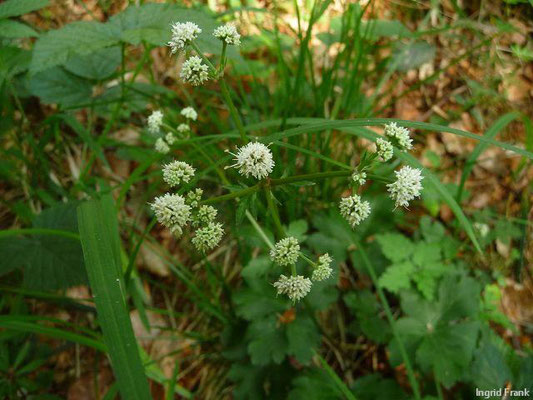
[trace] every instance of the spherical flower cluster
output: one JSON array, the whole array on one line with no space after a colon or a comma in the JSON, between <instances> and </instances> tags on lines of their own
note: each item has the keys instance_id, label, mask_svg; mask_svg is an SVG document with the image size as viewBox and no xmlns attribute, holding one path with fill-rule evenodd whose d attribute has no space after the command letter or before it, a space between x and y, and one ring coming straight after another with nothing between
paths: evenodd
<instances>
[{"instance_id":1,"label":"spherical flower cluster","mask_svg":"<svg viewBox=\"0 0 533 400\"><path fill-rule=\"evenodd\" d=\"M184 227L190 219L191 215L191 207L185 203L185 199L181 195L168 193L162 196L156 197L151 207L156 216L157 220L163 225L168 228L177 236L181 235Z\"/></svg>"},{"instance_id":2,"label":"spherical flower cluster","mask_svg":"<svg viewBox=\"0 0 533 400\"><path fill-rule=\"evenodd\" d=\"M241 35L237 31L236 27L231 24L227 24L216 28L213 33L213 36L223 41L229 45L240 45L240 39Z\"/></svg>"},{"instance_id":3,"label":"spherical flower cluster","mask_svg":"<svg viewBox=\"0 0 533 400\"><path fill-rule=\"evenodd\" d=\"M198 226L204 224L208 224L214 221L217 215L217 210L213 207L209 205L203 205L201 206L200 206L196 214L193 219L193 226Z\"/></svg>"},{"instance_id":4,"label":"spherical flower cluster","mask_svg":"<svg viewBox=\"0 0 533 400\"><path fill-rule=\"evenodd\" d=\"M371 209L370 205L368 201L363 201L359 195L354 195L348 197L342 198L339 206L341 214L350 224L354 229L356 225L358 225L370 215Z\"/></svg>"},{"instance_id":5,"label":"spherical flower cluster","mask_svg":"<svg viewBox=\"0 0 533 400\"><path fill-rule=\"evenodd\" d=\"M182 49L187 45L197 38L202 31L199 26L194 23L190 22L180 23L179 22L173 24L171 28L172 32L172 37L168 44L171 48L172 53L176 53L178 50Z\"/></svg>"},{"instance_id":6,"label":"spherical flower cluster","mask_svg":"<svg viewBox=\"0 0 533 400\"><path fill-rule=\"evenodd\" d=\"M171 132L168 132L166 136L165 135L165 139L168 145L172 145L176 143L177 139L175 135Z\"/></svg>"},{"instance_id":7,"label":"spherical flower cluster","mask_svg":"<svg viewBox=\"0 0 533 400\"><path fill-rule=\"evenodd\" d=\"M273 284L276 289L278 294L285 294L294 302L301 300L303 298L310 292L312 284L311 280L302 276L298 275L294 276L289 276L281 275L278 281Z\"/></svg>"},{"instance_id":8,"label":"spherical flower cluster","mask_svg":"<svg viewBox=\"0 0 533 400\"><path fill-rule=\"evenodd\" d=\"M376 141L377 154L381 161L385 162L391 159L393 155L393 145L389 142L386 140L379 138Z\"/></svg>"},{"instance_id":9,"label":"spherical flower cluster","mask_svg":"<svg viewBox=\"0 0 533 400\"><path fill-rule=\"evenodd\" d=\"M168 145L163 138L158 138L155 143L155 150L160 153L165 154L169 153L170 149Z\"/></svg>"},{"instance_id":10,"label":"spherical flower cluster","mask_svg":"<svg viewBox=\"0 0 533 400\"><path fill-rule=\"evenodd\" d=\"M192 208L196 208L201 200L201 198L203 194L203 190L199 188L196 188L195 190L188 193L186 197L186 203L192 207Z\"/></svg>"},{"instance_id":11,"label":"spherical flower cluster","mask_svg":"<svg viewBox=\"0 0 533 400\"><path fill-rule=\"evenodd\" d=\"M476 222L473 225L473 226L480 235L481 237L485 237L489 234L490 230L489 226L486 223Z\"/></svg>"},{"instance_id":12,"label":"spherical flower cluster","mask_svg":"<svg viewBox=\"0 0 533 400\"><path fill-rule=\"evenodd\" d=\"M193 107L187 107L183 109L180 114L186 118L189 119L196 121L197 119L197 113Z\"/></svg>"},{"instance_id":13,"label":"spherical flower cluster","mask_svg":"<svg viewBox=\"0 0 533 400\"><path fill-rule=\"evenodd\" d=\"M226 168L237 167L240 174L246 177L252 176L257 179L262 179L267 177L272 171L275 164L273 160L273 155L269 148L264 144L257 142L251 142L239 148L237 154L229 153L234 155L236 163Z\"/></svg>"},{"instance_id":14,"label":"spherical flower cluster","mask_svg":"<svg viewBox=\"0 0 533 400\"><path fill-rule=\"evenodd\" d=\"M333 260L329 255L330 254L326 253L324 255L320 256L317 265L313 271L311 279L314 281L322 281L331 277L332 269L330 265Z\"/></svg>"},{"instance_id":15,"label":"spherical flower cluster","mask_svg":"<svg viewBox=\"0 0 533 400\"><path fill-rule=\"evenodd\" d=\"M277 242L273 249L270 252L270 256L273 261L278 264L282 266L295 264L299 256L300 246L297 239L293 237L287 237Z\"/></svg>"},{"instance_id":16,"label":"spherical flower cluster","mask_svg":"<svg viewBox=\"0 0 533 400\"><path fill-rule=\"evenodd\" d=\"M184 82L192 84L194 86L198 86L206 82L209 78L208 70L208 66L203 63L201 58L197 56L192 56L184 62L181 69L180 76Z\"/></svg>"},{"instance_id":17,"label":"spherical flower cluster","mask_svg":"<svg viewBox=\"0 0 533 400\"><path fill-rule=\"evenodd\" d=\"M217 246L221 240L224 232L222 225L223 224L212 222L206 226L197 230L192 240L193 245L200 251L203 252L210 250Z\"/></svg>"},{"instance_id":18,"label":"spherical flower cluster","mask_svg":"<svg viewBox=\"0 0 533 400\"><path fill-rule=\"evenodd\" d=\"M403 206L407 208L410 201L420 196L422 188L421 182L423 178L420 169L416 169L409 166L404 166L399 171L395 171L396 181L387 185L391 197L395 202L395 207Z\"/></svg>"},{"instance_id":19,"label":"spherical flower cluster","mask_svg":"<svg viewBox=\"0 0 533 400\"><path fill-rule=\"evenodd\" d=\"M354 182L361 186L362 186L366 183L366 179L367 175L365 172L354 171L351 177Z\"/></svg>"},{"instance_id":20,"label":"spherical flower cluster","mask_svg":"<svg viewBox=\"0 0 533 400\"><path fill-rule=\"evenodd\" d=\"M156 134L158 133L163 122L163 115L161 111L157 110L152 112L152 114L148 117L147 121L149 133Z\"/></svg>"},{"instance_id":21,"label":"spherical flower cluster","mask_svg":"<svg viewBox=\"0 0 533 400\"><path fill-rule=\"evenodd\" d=\"M412 149L412 140L410 137L410 133L408 129L397 125L394 121L385 126L385 135L392 138L395 138L398 143L399 147L404 150L408 150Z\"/></svg>"},{"instance_id":22,"label":"spherical flower cluster","mask_svg":"<svg viewBox=\"0 0 533 400\"><path fill-rule=\"evenodd\" d=\"M192 166L185 162L175 160L163 166L163 179L169 186L173 187L178 185L182 182L188 183L193 176L194 176L195 170Z\"/></svg>"}]
</instances>

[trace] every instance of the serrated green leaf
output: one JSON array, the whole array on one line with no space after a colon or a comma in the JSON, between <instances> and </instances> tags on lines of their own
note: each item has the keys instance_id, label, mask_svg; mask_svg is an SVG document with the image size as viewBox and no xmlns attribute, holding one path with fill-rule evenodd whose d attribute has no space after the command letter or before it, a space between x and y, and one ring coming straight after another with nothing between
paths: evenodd
<instances>
[{"instance_id":1,"label":"serrated green leaf","mask_svg":"<svg viewBox=\"0 0 533 400\"><path fill-rule=\"evenodd\" d=\"M400 234L396 233L386 233L384 234L376 235L376 240L380 245L383 252L386 257L393 262L397 262L405 260L414 252L415 248L412 242L406 237Z\"/></svg>"},{"instance_id":2,"label":"serrated green leaf","mask_svg":"<svg viewBox=\"0 0 533 400\"><path fill-rule=\"evenodd\" d=\"M358 400L387 400L391 399L398 400L406 400L410 398L402 389L394 379L384 379L381 375L376 373L376 374L367 375L356 380L352 386L352 389Z\"/></svg>"},{"instance_id":3,"label":"serrated green leaf","mask_svg":"<svg viewBox=\"0 0 533 400\"><path fill-rule=\"evenodd\" d=\"M408 289L410 286L410 281L411 275L415 270L415 266L410 262L402 262L404 263L394 264L388 267L385 272L381 275L378 281L380 286L394 293L398 293L399 289Z\"/></svg>"},{"instance_id":4,"label":"serrated green leaf","mask_svg":"<svg viewBox=\"0 0 533 400\"><path fill-rule=\"evenodd\" d=\"M275 313L284 311L287 306L287 302L280 297L276 297L276 292L273 286L267 282L263 282L252 288L241 289L233 295L233 300L235 304L237 315L248 320L252 320Z\"/></svg>"},{"instance_id":5,"label":"serrated green leaf","mask_svg":"<svg viewBox=\"0 0 533 400\"><path fill-rule=\"evenodd\" d=\"M294 356L299 363L304 364L309 364L313 355L314 348L319 345L321 337L314 322L311 318L301 315L297 315L294 321L291 322L286 325L286 332L288 344L288 354Z\"/></svg>"},{"instance_id":6,"label":"serrated green leaf","mask_svg":"<svg viewBox=\"0 0 533 400\"><path fill-rule=\"evenodd\" d=\"M287 354L288 346L288 342L284 330L280 327L276 315L258 320L254 320L248 327L247 335L250 341L248 347L248 351L253 365L266 365L272 362L278 364L282 362Z\"/></svg>"},{"instance_id":7,"label":"serrated green leaf","mask_svg":"<svg viewBox=\"0 0 533 400\"><path fill-rule=\"evenodd\" d=\"M76 55L88 55L95 51L118 43L116 28L114 32L112 26L94 21L82 21L70 23L59 29L50 31L40 37L35 44L30 69L32 74L63 64Z\"/></svg>"},{"instance_id":8,"label":"serrated green leaf","mask_svg":"<svg viewBox=\"0 0 533 400\"><path fill-rule=\"evenodd\" d=\"M344 398L342 391L338 389L338 388L328 375L326 371L316 368L308 370L303 374L294 379L292 382L293 387L288 396L288 400L336 400Z\"/></svg>"},{"instance_id":9,"label":"serrated green leaf","mask_svg":"<svg viewBox=\"0 0 533 400\"><path fill-rule=\"evenodd\" d=\"M0 20L0 37L13 38L35 37L39 35L30 27L24 24L17 21L9 20Z\"/></svg>"},{"instance_id":10,"label":"serrated green leaf","mask_svg":"<svg viewBox=\"0 0 533 400\"><path fill-rule=\"evenodd\" d=\"M438 262L434 262L432 263L426 264L419 269L417 271L412 277L418 289L428 300L432 300L434 298L435 292L437 285L437 280L447 272L448 272L450 267Z\"/></svg>"},{"instance_id":11,"label":"serrated green leaf","mask_svg":"<svg viewBox=\"0 0 533 400\"><path fill-rule=\"evenodd\" d=\"M471 375L476 387L482 390L491 390L491 389L504 387L505 383L512 380L512 374L504 359L502 352L494 345L490 343L486 343L475 352L474 359L471 368Z\"/></svg>"},{"instance_id":12,"label":"serrated green leaf","mask_svg":"<svg viewBox=\"0 0 533 400\"><path fill-rule=\"evenodd\" d=\"M42 8L48 5L49 1L47 0L7 0L0 4L0 19L2 19L22 15Z\"/></svg>"},{"instance_id":13,"label":"serrated green leaf","mask_svg":"<svg viewBox=\"0 0 533 400\"><path fill-rule=\"evenodd\" d=\"M287 236L292 236L296 238L301 243L305 241L306 237L305 233L306 233L308 229L308 225L306 221L302 219L294 221L292 221L289 225L286 231Z\"/></svg>"},{"instance_id":14,"label":"serrated green leaf","mask_svg":"<svg viewBox=\"0 0 533 400\"><path fill-rule=\"evenodd\" d=\"M51 104L56 103L64 105L70 105L79 104L87 101L91 96L92 90L92 86L90 82L69 73L59 67L55 67L44 71L39 72L32 76L28 84L30 92L41 99L45 103Z\"/></svg>"},{"instance_id":15,"label":"serrated green leaf","mask_svg":"<svg viewBox=\"0 0 533 400\"><path fill-rule=\"evenodd\" d=\"M441 251L441 247L439 243L417 242L415 245L412 260L416 265L423 268L429 264L431 264L441 260L442 258Z\"/></svg>"},{"instance_id":16,"label":"serrated green leaf","mask_svg":"<svg viewBox=\"0 0 533 400\"><path fill-rule=\"evenodd\" d=\"M88 55L76 55L70 58L64 66L66 70L76 75L87 79L102 80L110 76L120 64L121 60L121 51L119 47L116 46L97 50Z\"/></svg>"}]
</instances>

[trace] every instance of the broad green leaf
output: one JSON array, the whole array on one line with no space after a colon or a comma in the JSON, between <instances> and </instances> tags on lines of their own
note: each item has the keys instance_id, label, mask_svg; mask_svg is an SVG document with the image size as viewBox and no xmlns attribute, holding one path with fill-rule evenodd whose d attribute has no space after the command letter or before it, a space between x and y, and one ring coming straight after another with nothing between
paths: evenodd
<instances>
[{"instance_id":1,"label":"broad green leaf","mask_svg":"<svg viewBox=\"0 0 533 400\"><path fill-rule=\"evenodd\" d=\"M394 379L384 379L378 372L373 374L364 376L357 379L351 387L358 400L388 400L392 399L397 400L406 400L410 398L402 389Z\"/></svg>"},{"instance_id":2,"label":"broad green leaf","mask_svg":"<svg viewBox=\"0 0 533 400\"><path fill-rule=\"evenodd\" d=\"M87 272L97 311L97 315L109 353L113 370L117 380L120 392L123 398L135 400L147 400L151 398L148 383L138 350L125 300L125 286L121 272L120 259L119 238L115 207L111 195L106 195L100 200L91 200L80 205L78 209L79 230Z\"/></svg>"},{"instance_id":3,"label":"broad green leaf","mask_svg":"<svg viewBox=\"0 0 533 400\"><path fill-rule=\"evenodd\" d=\"M373 293L366 289L359 291L353 291L344 296L344 300L346 304L355 315L357 319L350 327L354 333L359 334L359 330L371 340L380 343L385 343L389 338L391 333L389 324L380 316L381 307L377 299Z\"/></svg>"},{"instance_id":4,"label":"broad green leaf","mask_svg":"<svg viewBox=\"0 0 533 400\"><path fill-rule=\"evenodd\" d=\"M31 53L30 51L10 46L0 47L0 84L6 79L11 79L15 75L25 71L28 69L31 58Z\"/></svg>"},{"instance_id":5,"label":"broad green leaf","mask_svg":"<svg viewBox=\"0 0 533 400\"><path fill-rule=\"evenodd\" d=\"M250 341L248 347L248 351L253 365L266 365L272 362L279 365L284 359L288 350L288 342L283 328L279 326L276 315L253 321L248 328L247 335Z\"/></svg>"},{"instance_id":6,"label":"broad green leaf","mask_svg":"<svg viewBox=\"0 0 533 400\"><path fill-rule=\"evenodd\" d=\"M371 20L362 21L360 25L360 34L370 39L375 40L381 37L393 37L397 36L399 38L411 37L412 35L411 31L404 25L400 21L394 20Z\"/></svg>"},{"instance_id":7,"label":"broad green leaf","mask_svg":"<svg viewBox=\"0 0 533 400\"><path fill-rule=\"evenodd\" d=\"M30 78L29 84L29 89L32 94L39 97L44 103L51 104L56 103L64 105L72 105L86 102L90 99L92 92L92 86L90 82L71 74L60 67L55 67L50 69L37 73Z\"/></svg>"},{"instance_id":8,"label":"broad green leaf","mask_svg":"<svg viewBox=\"0 0 533 400\"><path fill-rule=\"evenodd\" d=\"M243 364L233 363L229 371L228 376L229 379L237 384L233 394L236 400L260 400L264 399L265 395L263 386L264 368L247 364Z\"/></svg>"},{"instance_id":9,"label":"broad green leaf","mask_svg":"<svg viewBox=\"0 0 533 400\"><path fill-rule=\"evenodd\" d=\"M376 235L376 239L380 245L383 252L386 257L393 262L396 262L406 260L412 254L415 249L414 245L408 238L403 235L396 233L387 233L385 234Z\"/></svg>"},{"instance_id":10,"label":"broad green leaf","mask_svg":"<svg viewBox=\"0 0 533 400\"><path fill-rule=\"evenodd\" d=\"M77 55L69 59L64 66L65 69L74 74L86 79L103 80L111 75L121 63L121 52L120 47L115 46L98 50L88 55Z\"/></svg>"},{"instance_id":11,"label":"broad green leaf","mask_svg":"<svg viewBox=\"0 0 533 400\"><path fill-rule=\"evenodd\" d=\"M13 38L35 37L39 35L30 27L24 24L17 21L9 20L0 20L0 37Z\"/></svg>"},{"instance_id":12,"label":"broad green leaf","mask_svg":"<svg viewBox=\"0 0 533 400\"><path fill-rule=\"evenodd\" d=\"M476 350L471 368L471 376L477 387L483 390L491 390L491 389L504 387L506 382L512 381L512 374L504 358L502 351L498 349L498 347L486 341L483 346Z\"/></svg>"},{"instance_id":13,"label":"broad green leaf","mask_svg":"<svg viewBox=\"0 0 533 400\"><path fill-rule=\"evenodd\" d=\"M394 264L388 267L384 273L380 277L378 282L380 286L394 293L398 293L400 289L408 289L410 286L410 280L411 276L415 270L414 265L410 262L404 262L402 263Z\"/></svg>"},{"instance_id":14,"label":"broad green leaf","mask_svg":"<svg viewBox=\"0 0 533 400\"><path fill-rule=\"evenodd\" d=\"M415 264L416 265L423 268L429 264L433 263L442 259L441 248L440 244L435 242L431 243L423 242L416 242L414 249L412 259Z\"/></svg>"},{"instance_id":15,"label":"broad green leaf","mask_svg":"<svg viewBox=\"0 0 533 400\"><path fill-rule=\"evenodd\" d=\"M313 349L319 345L321 337L319 332L315 324L311 318L300 314L296 316L295 320L285 325L288 344L288 354L294 356L299 363L305 364L309 364L313 355Z\"/></svg>"},{"instance_id":16,"label":"broad green leaf","mask_svg":"<svg viewBox=\"0 0 533 400\"><path fill-rule=\"evenodd\" d=\"M342 392L331 379L326 371L317 368L313 368L306 371L302 374L295 378L292 382L293 387L288 396L288 400L300 400L304 399L309 400L336 400L344 398Z\"/></svg>"},{"instance_id":17,"label":"broad green leaf","mask_svg":"<svg viewBox=\"0 0 533 400\"><path fill-rule=\"evenodd\" d=\"M236 307L236 313L243 318L250 320L256 319L266 315L270 315L275 313L284 311L287 306L287 302L280 297L276 297L276 292L273 286L267 282L263 282L263 284L259 284L254 288L246 288L238 291L232 296Z\"/></svg>"},{"instance_id":18,"label":"broad green leaf","mask_svg":"<svg viewBox=\"0 0 533 400\"><path fill-rule=\"evenodd\" d=\"M11 17L18 16L40 9L48 5L49 1L47 0L7 0L0 4L0 19Z\"/></svg>"},{"instance_id":19,"label":"broad green leaf","mask_svg":"<svg viewBox=\"0 0 533 400\"><path fill-rule=\"evenodd\" d=\"M59 29L50 31L40 37L35 44L33 52L33 56L30 68L30 73L36 73L65 63L71 58L77 55L88 55L95 51L118 43L117 35L112 26L94 21L81 21L68 24Z\"/></svg>"},{"instance_id":20,"label":"broad green leaf","mask_svg":"<svg viewBox=\"0 0 533 400\"><path fill-rule=\"evenodd\" d=\"M289 225L286 231L286 235L295 237L301 243L305 241L307 236L305 235L308 229L308 225L306 221L302 219L294 221L292 221Z\"/></svg>"},{"instance_id":21,"label":"broad green leaf","mask_svg":"<svg viewBox=\"0 0 533 400\"><path fill-rule=\"evenodd\" d=\"M408 44L398 44L394 50L392 57L392 65L398 70L403 72L412 69L417 68L422 65L433 60L436 50L434 46L424 42L415 42Z\"/></svg>"},{"instance_id":22,"label":"broad green leaf","mask_svg":"<svg viewBox=\"0 0 533 400\"><path fill-rule=\"evenodd\" d=\"M423 294L426 299L432 300L434 297L437 285L437 280L447 272L449 271L450 267L443 264L439 262L432 262L420 267L412 276L412 279L415 283L419 291Z\"/></svg>"}]
</instances>

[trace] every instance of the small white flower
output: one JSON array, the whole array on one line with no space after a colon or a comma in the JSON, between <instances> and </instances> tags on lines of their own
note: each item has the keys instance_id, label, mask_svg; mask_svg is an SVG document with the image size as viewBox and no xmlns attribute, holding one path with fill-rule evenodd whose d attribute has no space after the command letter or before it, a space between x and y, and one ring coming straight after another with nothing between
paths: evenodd
<instances>
[{"instance_id":1,"label":"small white flower","mask_svg":"<svg viewBox=\"0 0 533 400\"><path fill-rule=\"evenodd\" d=\"M351 177L354 182L361 186L365 184L367 175L365 172L362 172L354 171Z\"/></svg>"},{"instance_id":2,"label":"small white flower","mask_svg":"<svg viewBox=\"0 0 533 400\"><path fill-rule=\"evenodd\" d=\"M171 48L172 54L183 48L195 40L202 31L199 26L194 23L190 22L180 23L179 22L173 24L171 28L172 32L172 37L168 44Z\"/></svg>"},{"instance_id":3,"label":"small white flower","mask_svg":"<svg viewBox=\"0 0 533 400\"><path fill-rule=\"evenodd\" d=\"M391 197L395 202L395 207L403 206L407 208L410 201L420 196L422 188L421 182L423 178L421 169L416 169L409 166L404 166L399 171L395 171L396 181L387 185Z\"/></svg>"},{"instance_id":4,"label":"small white flower","mask_svg":"<svg viewBox=\"0 0 533 400\"><path fill-rule=\"evenodd\" d=\"M176 136L171 132L168 132L166 136L165 137L166 142L167 142L170 146L174 144L177 140Z\"/></svg>"},{"instance_id":5,"label":"small white flower","mask_svg":"<svg viewBox=\"0 0 533 400\"><path fill-rule=\"evenodd\" d=\"M158 138L155 143L155 150L160 153L165 154L169 153L170 149L168 145L163 138Z\"/></svg>"},{"instance_id":6,"label":"small white flower","mask_svg":"<svg viewBox=\"0 0 533 400\"><path fill-rule=\"evenodd\" d=\"M178 236L182 234L184 228L190 219L191 215L191 207L185 203L185 199L181 195L168 193L162 196L156 197L154 201L151 205L151 207L156 216L157 220L163 225L171 230L171 232Z\"/></svg>"},{"instance_id":7,"label":"small white flower","mask_svg":"<svg viewBox=\"0 0 533 400\"><path fill-rule=\"evenodd\" d=\"M163 115L161 111L157 110L152 112L152 114L148 117L147 121L149 133L156 134L158 133L163 122Z\"/></svg>"},{"instance_id":8,"label":"small white flower","mask_svg":"<svg viewBox=\"0 0 533 400\"><path fill-rule=\"evenodd\" d=\"M181 111L181 115L188 119L190 119L196 121L197 119L197 113L193 107L186 107Z\"/></svg>"},{"instance_id":9,"label":"small white flower","mask_svg":"<svg viewBox=\"0 0 533 400\"><path fill-rule=\"evenodd\" d=\"M163 179L169 186L173 187L178 185L182 182L188 183L194 175L195 170L192 166L185 162L179 161L173 161L163 166Z\"/></svg>"},{"instance_id":10,"label":"small white flower","mask_svg":"<svg viewBox=\"0 0 533 400\"><path fill-rule=\"evenodd\" d=\"M333 270L330 265L333 260L329 255L330 254L326 253L319 257L318 264L313 271L311 279L314 281L322 281L330 277Z\"/></svg>"},{"instance_id":11,"label":"small white flower","mask_svg":"<svg viewBox=\"0 0 533 400\"><path fill-rule=\"evenodd\" d=\"M213 37L214 36L229 45L240 45L240 39L241 35L237 31L236 27L232 24L227 24L216 28L213 33Z\"/></svg>"},{"instance_id":12,"label":"small white flower","mask_svg":"<svg viewBox=\"0 0 533 400\"><path fill-rule=\"evenodd\" d=\"M192 207L192 208L196 208L201 200L201 198L203 194L203 190L199 188L194 189L196 190L187 193L186 198L186 203Z\"/></svg>"},{"instance_id":13,"label":"small white flower","mask_svg":"<svg viewBox=\"0 0 533 400\"><path fill-rule=\"evenodd\" d=\"M300 275L292 276L288 277L284 275L281 275L278 281L273 284L276 289L278 294L285 294L294 302L301 300L303 298L310 292L312 284L311 280Z\"/></svg>"},{"instance_id":14,"label":"small white flower","mask_svg":"<svg viewBox=\"0 0 533 400\"><path fill-rule=\"evenodd\" d=\"M196 226L208 224L214 221L217 215L217 210L213 207L209 205L201 205L198 210L197 214L193 218L193 226Z\"/></svg>"},{"instance_id":15,"label":"small white flower","mask_svg":"<svg viewBox=\"0 0 533 400\"><path fill-rule=\"evenodd\" d=\"M355 194L355 195L347 197L341 199L339 207L341 214L350 224L354 229L357 224L358 225L370 215L371 209L369 201L363 201L359 195Z\"/></svg>"},{"instance_id":16,"label":"small white flower","mask_svg":"<svg viewBox=\"0 0 533 400\"><path fill-rule=\"evenodd\" d=\"M257 142L251 142L238 149L237 154L229 153L234 155L236 163L226 168L236 167L241 175L248 177L251 175L257 179L262 179L267 177L272 171L275 164L273 160L273 155L269 148L264 144Z\"/></svg>"},{"instance_id":17,"label":"small white flower","mask_svg":"<svg viewBox=\"0 0 533 400\"><path fill-rule=\"evenodd\" d=\"M486 237L488 234L490 230L489 226L487 224L478 222L474 222L473 226L477 231L480 235L482 237Z\"/></svg>"},{"instance_id":18,"label":"small white flower","mask_svg":"<svg viewBox=\"0 0 533 400\"><path fill-rule=\"evenodd\" d=\"M181 69L180 76L184 82L192 84L194 86L198 86L206 82L209 78L208 70L208 66L203 63L201 58L197 56L192 56L184 62Z\"/></svg>"},{"instance_id":19,"label":"small white flower","mask_svg":"<svg viewBox=\"0 0 533 400\"><path fill-rule=\"evenodd\" d=\"M274 248L270 252L270 256L273 261L278 264L282 266L295 264L299 256L300 246L297 239L293 237L287 237L282 239L276 243Z\"/></svg>"},{"instance_id":20,"label":"small white flower","mask_svg":"<svg viewBox=\"0 0 533 400\"><path fill-rule=\"evenodd\" d=\"M404 150L408 150L412 149L412 140L410 137L410 131L406 128L399 126L393 121L385 126L385 130L384 132L386 136L396 139L400 148Z\"/></svg>"},{"instance_id":21,"label":"small white flower","mask_svg":"<svg viewBox=\"0 0 533 400\"><path fill-rule=\"evenodd\" d=\"M393 145L389 142L386 140L379 138L376 140L376 144L377 152L378 156L382 162L385 162L391 159L393 155Z\"/></svg>"},{"instance_id":22,"label":"small white flower","mask_svg":"<svg viewBox=\"0 0 533 400\"><path fill-rule=\"evenodd\" d=\"M193 245L201 252L205 252L212 249L218 245L221 240L224 233L222 225L223 224L211 222L205 227L201 228L196 231L195 235L192 240Z\"/></svg>"}]
</instances>

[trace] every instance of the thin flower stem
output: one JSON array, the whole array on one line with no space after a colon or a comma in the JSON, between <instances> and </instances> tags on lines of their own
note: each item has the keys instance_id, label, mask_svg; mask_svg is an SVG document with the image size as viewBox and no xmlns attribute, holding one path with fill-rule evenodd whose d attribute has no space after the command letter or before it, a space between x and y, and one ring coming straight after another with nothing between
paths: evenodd
<instances>
[{"instance_id":1,"label":"thin flower stem","mask_svg":"<svg viewBox=\"0 0 533 400\"><path fill-rule=\"evenodd\" d=\"M267 205L269 210L272 215L277 232L280 239L285 237L285 232L280 219L278 210L277 206L274 201L272 193L269 187L265 185L264 190L267 201Z\"/></svg>"},{"instance_id":2,"label":"thin flower stem","mask_svg":"<svg viewBox=\"0 0 533 400\"><path fill-rule=\"evenodd\" d=\"M220 83L221 91L227 106L228 106L231 115L238 130L240 135L243 142L247 143L248 140L242 121L234 104L225 81L223 77L219 81Z\"/></svg>"},{"instance_id":3,"label":"thin flower stem","mask_svg":"<svg viewBox=\"0 0 533 400\"><path fill-rule=\"evenodd\" d=\"M217 75L217 70L214 66L210 61L203 53L199 48L197 44L193 41L192 40L191 45L195 51L202 59L208 66L216 78Z\"/></svg>"},{"instance_id":4,"label":"thin flower stem","mask_svg":"<svg viewBox=\"0 0 533 400\"><path fill-rule=\"evenodd\" d=\"M380 299L394 337L395 338L406 368L409 381L413 391L416 400L420 400L421 398L417 380L416 379L412 365L404 345L396 328L396 322L392 314L389 304L385 295L378 283L378 279L374 268L361 244L358 241L357 245L364 264L371 278Z\"/></svg>"},{"instance_id":5,"label":"thin flower stem","mask_svg":"<svg viewBox=\"0 0 533 400\"><path fill-rule=\"evenodd\" d=\"M266 235L265 233L258 223L248 210L244 213L254 228L259 234L263 240L269 247L270 249L274 249L274 245Z\"/></svg>"}]
</instances>

